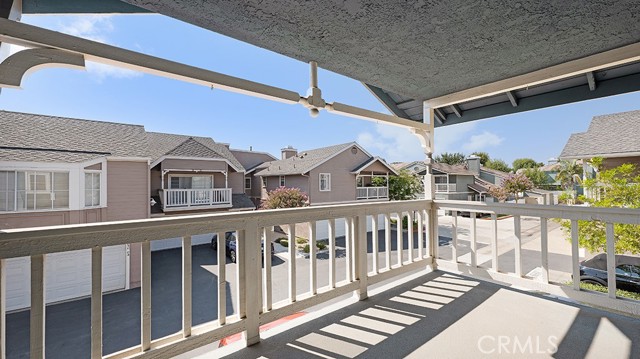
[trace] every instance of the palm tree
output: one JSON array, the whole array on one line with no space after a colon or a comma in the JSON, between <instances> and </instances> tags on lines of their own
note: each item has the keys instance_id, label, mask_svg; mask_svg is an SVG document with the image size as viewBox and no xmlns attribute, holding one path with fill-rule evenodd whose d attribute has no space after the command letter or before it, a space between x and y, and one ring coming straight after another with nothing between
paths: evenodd
<instances>
[{"instance_id":1,"label":"palm tree","mask_svg":"<svg viewBox=\"0 0 640 359\"><path fill-rule=\"evenodd\" d=\"M565 190L569 189L573 189L574 185L579 183L580 177L583 171L582 166L575 161L565 161L559 161L560 169L556 177L557 180L560 181L561 185Z\"/></svg>"}]
</instances>

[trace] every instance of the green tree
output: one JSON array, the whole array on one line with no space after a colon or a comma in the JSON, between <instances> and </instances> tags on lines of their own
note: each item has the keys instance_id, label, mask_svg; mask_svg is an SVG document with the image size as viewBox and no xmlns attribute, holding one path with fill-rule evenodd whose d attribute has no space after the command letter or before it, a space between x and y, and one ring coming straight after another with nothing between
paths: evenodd
<instances>
[{"instance_id":1,"label":"green tree","mask_svg":"<svg viewBox=\"0 0 640 359\"><path fill-rule=\"evenodd\" d=\"M585 180L583 184L591 193L597 193L597 195L588 197L583 199L589 206L607 208L613 207L632 208L640 208L640 175L636 170L636 166L631 164L624 164L615 168L599 172L595 178ZM581 220L578 223L578 233L579 245L592 252L606 252L606 245L605 222ZM628 252L634 254L640 254L640 225L622 224L614 224L615 253L623 253ZM570 240L571 221L563 221L562 226Z\"/></svg>"},{"instance_id":2,"label":"green tree","mask_svg":"<svg viewBox=\"0 0 640 359\"><path fill-rule=\"evenodd\" d=\"M486 164L490 161L490 157L488 153L486 152L474 152L470 155L474 155L480 158L480 161L481 165L486 166Z\"/></svg>"},{"instance_id":3,"label":"green tree","mask_svg":"<svg viewBox=\"0 0 640 359\"><path fill-rule=\"evenodd\" d=\"M435 162L449 164L449 165L464 164L465 162L465 156L464 154L459 152L455 153L453 153L443 152L443 153L435 157L434 160Z\"/></svg>"},{"instance_id":4,"label":"green tree","mask_svg":"<svg viewBox=\"0 0 640 359\"><path fill-rule=\"evenodd\" d=\"M308 205L308 195L298 188L280 187L268 193L267 198L262 201L260 208L263 209L271 209L290 208L303 207Z\"/></svg>"},{"instance_id":5,"label":"green tree","mask_svg":"<svg viewBox=\"0 0 640 359\"><path fill-rule=\"evenodd\" d=\"M498 159L492 159L494 160L489 160L485 166L491 169L497 170L505 172L510 172L512 168L509 168L508 164L502 160Z\"/></svg>"},{"instance_id":6,"label":"green tree","mask_svg":"<svg viewBox=\"0 0 640 359\"><path fill-rule=\"evenodd\" d=\"M389 196L390 200L406 200L415 199L417 194L423 192L424 188L422 182L418 176L412 174L406 170L401 170L398 175L389 177Z\"/></svg>"},{"instance_id":7,"label":"green tree","mask_svg":"<svg viewBox=\"0 0 640 359\"><path fill-rule=\"evenodd\" d=\"M583 171L581 165L577 164L576 161L559 161L560 168L556 176L556 180L560 182L561 186L565 189L572 189L574 185L579 182L579 178Z\"/></svg>"},{"instance_id":8,"label":"green tree","mask_svg":"<svg viewBox=\"0 0 640 359\"><path fill-rule=\"evenodd\" d=\"M541 188L546 185L550 183L550 179L546 173L537 168L526 168L522 173L533 183L536 188Z\"/></svg>"},{"instance_id":9,"label":"green tree","mask_svg":"<svg viewBox=\"0 0 640 359\"><path fill-rule=\"evenodd\" d=\"M501 185L504 189L505 192L514 196L517 204L518 202L518 193L524 192L533 188L533 183L523 174L511 174L502 181Z\"/></svg>"},{"instance_id":10,"label":"green tree","mask_svg":"<svg viewBox=\"0 0 640 359\"><path fill-rule=\"evenodd\" d=\"M527 168L537 168L543 165L530 158L518 158L520 159L515 159L512 164L514 172L520 169Z\"/></svg>"}]
</instances>

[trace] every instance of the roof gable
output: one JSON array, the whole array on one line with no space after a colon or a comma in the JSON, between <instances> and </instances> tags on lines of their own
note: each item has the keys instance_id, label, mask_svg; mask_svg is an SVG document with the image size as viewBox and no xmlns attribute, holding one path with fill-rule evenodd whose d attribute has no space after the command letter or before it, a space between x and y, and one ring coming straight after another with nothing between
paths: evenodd
<instances>
[{"instance_id":1,"label":"roof gable","mask_svg":"<svg viewBox=\"0 0 640 359\"><path fill-rule=\"evenodd\" d=\"M640 154L640 110L599 116L594 116L586 132L572 134L563 149L559 157L562 159L570 159L587 158L599 156L604 157L623 157L626 155L636 155Z\"/></svg>"},{"instance_id":2,"label":"roof gable","mask_svg":"<svg viewBox=\"0 0 640 359\"><path fill-rule=\"evenodd\" d=\"M310 150L302 151L296 156L291 157L287 159L268 162L264 163L264 168L257 172L256 175L265 176L303 174L308 172L324 163L342 152L354 146L359 147L364 153L369 154L360 146L354 142L347 143L336 145Z\"/></svg>"}]
</instances>

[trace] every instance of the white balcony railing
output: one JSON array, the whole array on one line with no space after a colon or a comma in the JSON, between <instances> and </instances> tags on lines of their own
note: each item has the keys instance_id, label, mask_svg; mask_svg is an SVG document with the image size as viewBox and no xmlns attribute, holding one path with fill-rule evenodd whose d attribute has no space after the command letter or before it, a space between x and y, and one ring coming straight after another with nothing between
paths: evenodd
<instances>
[{"instance_id":1,"label":"white balcony railing","mask_svg":"<svg viewBox=\"0 0 640 359\"><path fill-rule=\"evenodd\" d=\"M163 201L164 208L173 208L203 206L232 205L232 193L230 188L223 188L219 189L167 189L163 190Z\"/></svg>"},{"instance_id":2,"label":"white balcony railing","mask_svg":"<svg viewBox=\"0 0 640 359\"><path fill-rule=\"evenodd\" d=\"M357 187L357 199L381 199L388 198L388 187Z\"/></svg>"},{"instance_id":3,"label":"white balcony railing","mask_svg":"<svg viewBox=\"0 0 640 359\"><path fill-rule=\"evenodd\" d=\"M442 193L455 192L456 190L456 184L438 183L436 183L435 186L435 192L438 193Z\"/></svg>"},{"instance_id":4,"label":"white balcony railing","mask_svg":"<svg viewBox=\"0 0 640 359\"><path fill-rule=\"evenodd\" d=\"M408 272L423 269L427 266L452 267L473 276L486 276L522 287L562 294L601 306L640 314L640 303L615 298L615 283L613 222L640 225L640 209L628 209L510 204L490 204L474 202L413 200L382 202L176 217L167 217L142 220L20 229L0 230L0 318L5 319L6 259L27 256L31 261L30 354L32 358L44 358L45 322L45 262L46 254L90 248L92 253L91 272L91 358L103 358L102 345L103 316L102 297L102 259L104 247L141 242L140 344L107 356L109 358L150 357L170 357L201 347L228 336L244 331L248 346L259 341L259 326L354 291L362 299L366 298L368 286ZM579 258L577 237L579 220L599 220L606 226L609 263L609 296L580 291L578 280L570 287L549 284L549 259L547 221L551 218L570 219L573 239L570 259L573 277L579 278ZM151 340L151 241L172 237L182 237L182 330L171 335ZM217 250L217 301L211 297L211 305L217 306L218 320L192 326L192 236L203 233L218 233L218 248L225 248L225 231L237 231L237 265L226 265L225 251ZM277 225L287 225L289 243L295 243L296 224L309 223L309 262L300 265L307 271L308 291L299 295L296 285L299 267L294 245L287 247L288 295L286 300L274 303L271 254L267 249L261 259L261 238L267 237L267 229ZM540 260L542 268L541 280L523 278L521 216L540 217ZM480 268L477 256L476 213L489 213L492 217L492 231L490 243L491 268ZM504 273L504 263L498 264L498 248L497 213L514 215L514 237L500 239L501 249L508 244L512 245L514 256L500 257L515 264L513 273ZM452 211L451 260L437 259L439 243L437 213L439 209ZM318 287L319 270L316 256L317 226L318 222L326 223L328 235L328 285ZM468 247L458 244L457 214L464 211L470 213L472 225L469 230L470 261L464 262L458 251ZM336 255L336 220L343 218L345 222L345 273L337 276ZM417 222L417 232L395 230L390 218L406 215L409 223ZM234 293L226 293L227 270L232 270L238 280ZM237 305L235 315L227 316L227 296ZM380 217L385 229L367 234L368 221L373 229L378 227ZM0 341L5 343L6 333L2 324ZM399 250L392 250L392 239ZM337 277L346 278L338 283Z\"/></svg>"}]
</instances>

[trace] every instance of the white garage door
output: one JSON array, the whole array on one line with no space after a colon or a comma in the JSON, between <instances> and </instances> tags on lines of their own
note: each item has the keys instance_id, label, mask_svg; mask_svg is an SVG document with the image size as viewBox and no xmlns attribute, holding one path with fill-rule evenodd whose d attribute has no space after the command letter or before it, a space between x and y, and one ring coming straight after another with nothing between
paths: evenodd
<instances>
[{"instance_id":1,"label":"white garage door","mask_svg":"<svg viewBox=\"0 0 640 359\"><path fill-rule=\"evenodd\" d=\"M51 303L91 295L91 250L80 250L68 252L50 254L45 257L45 298L47 303ZM14 310L30 307L30 257L8 259L6 263L7 270L6 277L6 295L7 305L6 310ZM108 291L124 289L126 285L126 245L107 247L103 248L103 291Z\"/></svg>"},{"instance_id":2,"label":"white garage door","mask_svg":"<svg viewBox=\"0 0 640 359\"><path fill-rule=\"evenodd\" d=\"M151 250L156 251L168 249L181 248L182 246L182 238L168 238L170 239L157 240L151 241ZM210 234L192 235L192 246L200 245L205 244L210 244L213 235L211 232Z\"/></svg>"}]
</instances>

